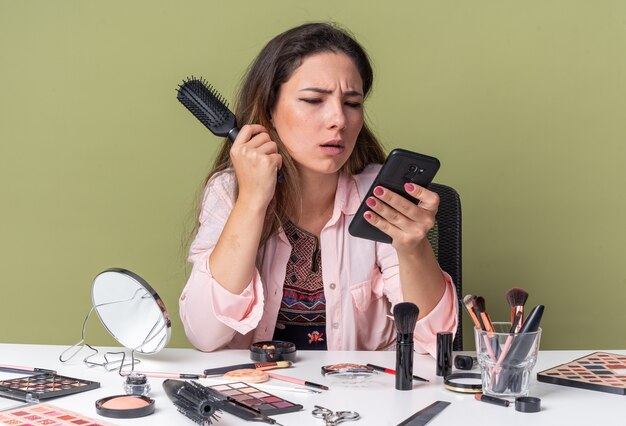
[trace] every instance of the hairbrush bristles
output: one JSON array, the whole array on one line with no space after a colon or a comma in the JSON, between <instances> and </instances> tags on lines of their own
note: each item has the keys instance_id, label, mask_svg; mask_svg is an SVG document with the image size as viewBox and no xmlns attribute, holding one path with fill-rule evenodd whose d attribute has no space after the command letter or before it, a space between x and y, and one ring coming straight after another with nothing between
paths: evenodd
<instances>
[{"instance_id":1,"label":"hairbrush bristles","mask_svg":"<svg viewBox=\"0 0 626 426\"><path fill-rule=\"evenodd\" d=\"M203 426L211 425L213 420L219 420L221 411L219 407L224 397L217 393L211 391L197 382L189 381L172 380L168 379L163 382L163 387L167 395L178 409L178 411L196 423Z\"/></svg>"},{"instance_id":2,"label":"hairbrush bristles","mask_svg":"<svg viewBox=\"0 0 626 426\"><path fill-rule=\"evenodd\" d=\"M419 308L415 304L408 302L404 302L394 305L393 312L394 320L398 334L407 335L412 335L419 315Z\"/></svg>"},{"instance_id":3,"label":"hairbrush bristles","mask_svg":"<svg viewBox=\"0 0 626 426\"><path fill-rule=\"evenodd\" d=\"M226 100L209 84L204 80L200 78L196 78L192 76L181 84L178 89L177 98L192 114L216 136L227 137L232 141L234 141L238 132L235 116L228 108Z\"/></svg>"}]
</instances>

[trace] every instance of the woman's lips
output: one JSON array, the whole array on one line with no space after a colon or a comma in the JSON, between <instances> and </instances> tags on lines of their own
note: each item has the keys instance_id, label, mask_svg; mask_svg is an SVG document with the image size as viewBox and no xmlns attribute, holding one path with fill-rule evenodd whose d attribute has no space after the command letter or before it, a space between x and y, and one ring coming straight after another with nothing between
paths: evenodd
<instances>
[{"instance_id":1,"label":"woman's lips","mask_svg":"<svg viewBox=\"0 0 626 426\"><path fill-rule=\"evenodd\" d=\"M325 143L321 145L320 146L320 150L321 148L322 152L328 155L338 155L344 152L345 147L340 143L330 142L329 143Z\"/></svg>"}]
</instances>

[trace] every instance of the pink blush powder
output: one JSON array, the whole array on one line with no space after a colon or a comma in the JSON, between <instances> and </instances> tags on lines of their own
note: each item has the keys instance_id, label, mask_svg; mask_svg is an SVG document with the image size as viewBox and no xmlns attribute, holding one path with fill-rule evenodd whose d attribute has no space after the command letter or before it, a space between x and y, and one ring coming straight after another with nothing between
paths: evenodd
<instances>
[{"instance_id":1,"label":"pink blush powder","mask_svg":"<svg viewBox=\"0 0 626 426\"><path fill-rule=\"evenodd\" d=\"M110 399L102 404L102 407L108 409L120 410L142 408L150 404L143 399L131 396L121 396L119 397Z\"/></svg>"}]
</instances>

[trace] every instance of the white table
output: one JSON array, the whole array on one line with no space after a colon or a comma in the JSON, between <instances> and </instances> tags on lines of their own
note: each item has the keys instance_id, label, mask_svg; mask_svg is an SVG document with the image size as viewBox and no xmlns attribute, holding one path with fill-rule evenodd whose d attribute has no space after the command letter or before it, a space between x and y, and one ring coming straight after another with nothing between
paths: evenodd
<instances>
[{"instance_id":1,"label":"white table","mask_svg":"<svg viewBox=\"0 0 626 426\"><path fill-rule=\"evenodd\" d=\"M533 373L530 394L542 398L542 409L540 413L522 413L515 411L513 404L507 408L476 401L473 396L451 392L442 387L442 378L435 376L435 361L429 356L415 356L414 374L430 379L430 383L414 382L414 389L410 391L396 391L394 385L394 376L382 373L378 375L365 387L351 387L330 382L320 374L320 366L343 362L368 363L395 368L395 352L365 352L299 351L296 364L290 369L276 370L281 374L330 385L330 390L319 394L307 394L274 390L270 392L305 407L299 412L272 416L283 425L324 425L324 421L312 417L311 410L315 404L335 410L357 410L362 417L359 421L342 423L346 425L364 426L395 425L436 400L448 401L453 403L430 422L428 426L469 424L492 425L548 425L571 424L575 425L626 424L626 396L591 391L537 382ZM123 379L115 372L107 372L100 367L88 368L82 362L84 351L67 363L61 363L57 358L66 346L0 344L0 364L13 364L57 370L59 374L101 382L101 387L95 390L50 400L51 404L89 416L122 425L195 425L177 411L160 386L163 379L149 378L152 389L151 396L157 401L154 415L135 419L108 419L98 416L95 411L95 401L103 397L123 393ZM201 373L206 368L251 362L248 351L223 351L204 353L190 349L166 349L156 355L139 357L142 361L136 370L178 373ZM541 351L534 373L594 352L590 351ZM223 413L221 420L213 424L220 426L242 425L247 423L227 413ZM271 379L267 384L283 386L294 386L288 383ZM607 352L626 354L626 350L618 351L612 350Z\"/></svg>"}]
</instances>

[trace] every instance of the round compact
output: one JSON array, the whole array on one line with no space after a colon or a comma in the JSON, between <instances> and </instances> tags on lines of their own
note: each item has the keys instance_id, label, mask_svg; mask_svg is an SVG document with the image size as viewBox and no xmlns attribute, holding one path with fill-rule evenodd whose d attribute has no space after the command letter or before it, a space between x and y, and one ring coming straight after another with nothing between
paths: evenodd
<instances>
[{"instance_id":1,"label":"round compact","mask_svg":"<svg viewBox=\"0 0 626 426\"><path fill-rule=\"evenodd\" d=\"M265 382L269 380L269 375L265 371L254 369L240 369L234 370L228 372L223 375L224 378L230 380L243 382L248 383L261 383Z\"/></svg>"},{"instance_id":2,"label":"round compact","mask_svg":"<svg viewBox=\"0 0 626 426\"><path fill-rule=\"evenodd\" d=\"M527 413L533 413L541 411L541 402L540 398L534 397L517 397L515 400L515 407L516 411Z\"/></svg>"},{"instance_id":3,"label":"round compact","mask_svg":"<svg viewBox=\"0 0 626 426\"><path fill-rule=\"evenodd\" d=\"M449 390L461 393L482 393L482 379L480 373L453 373L444 377L444 387Z\"/></svg>"},{"instance_id":4,"label":"round compact","mask_svg":"<svg viewBox=\"0 0 626 426\"><path fill-rule=\"evenodd\" d=\"M153 399L142 395L115 395L96 400L96 412L100 415L112 418L134 418L146 416L152 414L155 409L155 403Z\"/></svg>"},{"instance_id":5,"label":"round compact","mask_svg":"<svg viewBox=\"0 0 626 426\"><path fill-rule=\"evenodd\" d=\"M296 347L294 343L283 341L262 341L253 343L250 348L250 356L252 360L259 362L291 361L294 362L296 358Z\"/></svg>"},{"instance_id":6,"label":"round compact","mask_svg":"<svg viewBox=\"0 0 626 426\"><path fill-rule=\"evenodd\" d=\"M357 385L367 382L376 374L373 368L366 365L350 363L342 363L338 364L334 364L320 367L323 375L332 381L344 384Z\"/></svg>"}]
</instances>

